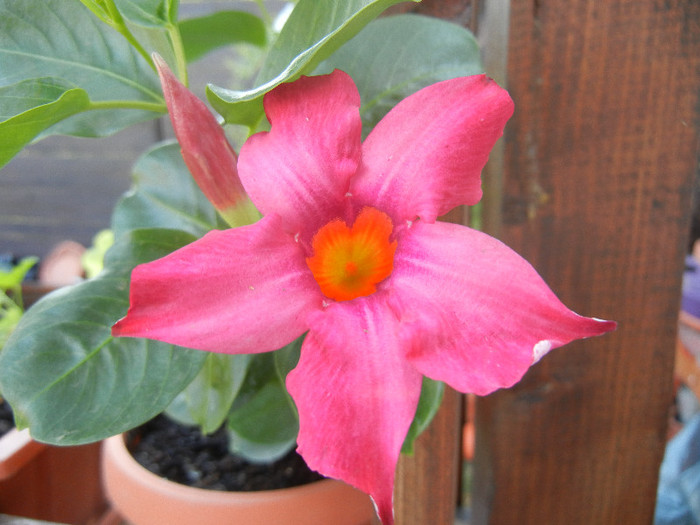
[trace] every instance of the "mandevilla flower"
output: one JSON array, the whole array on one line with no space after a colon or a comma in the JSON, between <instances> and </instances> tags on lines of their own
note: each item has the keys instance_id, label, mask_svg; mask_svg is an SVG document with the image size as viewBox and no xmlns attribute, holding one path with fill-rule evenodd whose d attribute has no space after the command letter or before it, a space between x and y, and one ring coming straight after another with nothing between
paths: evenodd
<instances>
[{"instance_id":1,"label":"mandevilla flower","mask_svg":"<svg viewBox=\"0 0 700 525\"><path fill-rule=\"evenodd\" d=\"M480 173L514 106L508 94L485 76L458 78L429 86L399 103L362 142L358 91L349 76L339 70L327 76L307 77L275 88L263 99L272 130L251 136L240 152L238 169L244 189L264 216L255 225L213 232L162 259L137 267L132 274L130 310L114 328L114 335L146 337L213 352L234 353L266 352L282 347L306 332L298 365L287 377L287 387L299 411L298 450L311 468L354 485L372 496L384 525L393 523L392 499L396 462L417 406L423 375L443 381L459 391L484 394L515 384L532 364L552 349L576 339L602 334L616 327L614 322L582 317L566 308L527 262L499 241L467 227L435 221L438 216L461 204L475 204L481 198ZM189 123L195 131L203 127L197 119Z\"/></svg>"}]
</instances>

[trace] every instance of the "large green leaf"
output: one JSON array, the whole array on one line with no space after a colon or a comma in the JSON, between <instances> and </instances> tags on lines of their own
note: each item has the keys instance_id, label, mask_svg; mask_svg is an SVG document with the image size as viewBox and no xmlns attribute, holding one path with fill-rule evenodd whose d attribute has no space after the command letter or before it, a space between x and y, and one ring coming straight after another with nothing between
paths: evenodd
<instances>
[{"instance_id":1,"label":"large green leaf","mask_svg":"<svg viewBox=\"0 0 700 525\"><path fill-rule=\"evenodd\" d=\"M192 241L191 235L171 230L141 230L122 237L108 253L105 262L107 270L95 279L55 291L28 310L0 355L0 389L13 408L19 426L29 426L32 435L36 440L63 445L91 442L119 433L142 423L164 410L172 400L197 375L205 357L205 353L141 339L111 337L111 325L125 314L128 307L129 270L137 264L160 257Z\"/></svg>"},{"instance_id":2,"label":"large green leaf","mask_svg":"<svg viewBox=\"0 0 700 525\"><path fill-rule=\"evenodd\" d=\"M8 86L0 87L0 123L0 169L16 154L46 128L89 107L90 102L85 91L69 84L62 80L49 77L25 80Z\"/></svg>"},{"instance_id":3,"label":"large green leaf","mask_svg":"<svg viewBox=\"0 0 700 525\"><path fill-rule=\"evenodd\" d=\"M285 388L284 381L278 373L275 355L279 351L253 355L245 381L235 401L228 420L228 427L230 439L229 445L232 451L242 455L252 461L273 461L284 455L295 445L298 432L298 419L296 410ZM295 346L298 342L293 342L289 346Z\"/></svg>"},{"instance_id":4,"label":"large green leaf","mask_svg":"<svg viewBox=\"0 0 700 525\"><path fill-rule=\"evenodd\" d=\"M210 354L195 380L182 392L168 408L167 414L180 423L188 425L198 425L205 434L218 429L228 415L232 415L228 427L234 451L256 461L273 459L286 452L294 444L298 427L294 403L284 388L286 376L298 363L303 336L288 345L272 353L272 361L268 355L260 357L253 354L226 355L222 354ZM284 399L282 388L286 396L287 406L283 406L283 413L290 417L280 419L275 415L276 422L264 421L264 425L254 432L249 431L248 425L252 420L257 421L260 416L264 418L270 417L270 403L277 407ZM243 404L252 401L255 413L264 404L259 414L249 415L250 407L243 409ZM262 384L265 392L255 395L250 392ZM236 404L236 409L231 413L232 406L240 393L241 397ZM271 436L281 436L281 439L271 439ZM252 364L255 368L248 376Z\"/></svg>"},{"instance_id":5,"label":"large green leaf","mask_svg":"<svg viewBox=\"0 0 700 525\"><path fill-rule=\"evenodd\" d=\"M422 88L434 83L456 77L483 73L478 44L471 32L461 26L438 19L416 15L407 14L381 18L373 21L359 34L318 67L317 73L328 73L337 68L347 72L357 84L362 100L361 112L363 123L365 136L387 112L404 98Z\"/></svg>"},{"instance_id":6,"label":"large green leaf","mask_svg":"<svg viewBox=\"0 0 700 525\"><path fill-rule=\"evenodd\" d=\"M402 0L346 0L342 2L320 2L316 0L299 0L277 39L272 47L257 79L258 87L248 91L234 91L211 85L207 89L207 96L213 107L230 123L241 124L253 128L261 121L263 113L262 100L264 94L283 82L294 80L303 74L310 73L317 65L354 36L367 24L387 8Z\"/></svg>"},{"instance_id":7,"label":"large green leaf","mask_svg":"<svg viewBox=\"0 0 700 525\"><path fill-rule=\"evenodd\" d=\"M152 118L165 110L157 76L150 66L121 35L103 23L78 1L58 0L0 0L0 85L10 85L33 78L50 77L60 78L85 91L93 104L102 105L103 109L77 114L51 127L42 135L58 133L86 136L102 136L110 134L134 123ZM0 141L6 140L6 135L0 135Z\"/></svg>"},{"instance_id":8,"label":"large green leaf","mask_svg":"<svg viewBox=\"0 0 700 525\"><path fill-rule=\"evenodd\" d=\"M134 229L147 228L169 228L182 230L199 237L212 229L225 227L214 208L199 189L181 157L179 145L175 142L167 142L155 146L138 159L133 170L134 183L131 189L118 203L112 216L112 226L117 236Z\"/></svg>"},{"instance_id":9,"label":"large green leaf","mask_svg":"<svg viewBox=\"0 0 700 525\"><path fill-rule=\"evenodd\" d=\"M239 43L248 43L262 48L266 43L266 28L264 22L258 17L250 13L239 11L221 11L206 16L182 20L179 24L180 32L185 50L185 54L188 62L192 62L203 56L210 51L224 45Z\"/></svg>"},{"instance_id":10,"label":"large green leaf","mask_svg":"<svg viewBox=\"0 0 700 525\"><path fill-rule=\"evenodd\" d=\"M204 365L197 376L176 399L174 404L169 407L167 414L183 424L198 425L203 433L208 434L218 430L228 417L232 405L244 382L252 356L248 354L231 355L212 353L208 353Z\"/></svg>"}]
</instances>

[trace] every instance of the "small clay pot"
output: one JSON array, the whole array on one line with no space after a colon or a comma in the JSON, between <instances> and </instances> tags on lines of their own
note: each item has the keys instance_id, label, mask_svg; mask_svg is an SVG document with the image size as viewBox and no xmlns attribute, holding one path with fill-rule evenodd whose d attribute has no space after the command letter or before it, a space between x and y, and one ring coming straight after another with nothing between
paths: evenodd
<instances>
[{"instance_id":1,"label":"small clay pot","mask_svg":"<svg viewBox=\"0 0 700 525\"><path fill-rule=\"evenodd\" d=\"M278 490L251 492L228 492L188 487L157 476L140 465L129 453L121 435L107 439L103 444L102 467L103 484L107 497L116 511L131 524L136 525L219 525L371 525L377 523L371 500L367 495L339 481L333 480L324 480L301 486Z\"/></svg>"}]
</instances>

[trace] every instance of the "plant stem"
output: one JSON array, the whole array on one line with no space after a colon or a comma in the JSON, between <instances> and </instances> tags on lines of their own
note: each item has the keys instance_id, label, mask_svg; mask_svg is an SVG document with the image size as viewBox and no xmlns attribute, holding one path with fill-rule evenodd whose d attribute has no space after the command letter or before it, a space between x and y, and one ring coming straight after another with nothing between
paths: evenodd
<instances>
[{"instance_id":1,"label":"plant stem","mask_svg":"<svg viewBox=\"0 0 700 525\"><path fill-rule=\"evenodd\" d=\"M187 64L184 49L184 47L178 25L176 23L168 25L168 33L174 53L176 61L176 66L178 74L178 77L183 84L187 87L188 83Z\"/></svg>"},{"instance_id":2,"label":"plant stem","mask_svg":"<svg viewBox=\"0 0 700 525\"><path fill-rule=\"evenodd\" d=\"M259 8L261 13L261 17L265 23L268 28L272 26L273 20L268 10L265 5L265 2L262 0L255 0L255 2Z\"/></svg>"},{"instance_id":3,"label":"plant stem","mask_svg":"<svg viewBox=\"0 0 700 525\"><path fill-rule=\"evenodd\" d=\"M123 35L132 46L146 61L155 71L155 67L150 57L150 56L133 35L126 25L121 14L114 4L114 0L105 0L105 6L108 11L111 18L111 22L109 25Z\"/></svg>"},{"instance_id":4,"label":"plant stem","mask_svg":"<svg viewBox=\"0 0 700 525\"><path fill-rule=\"evenodd\" d=\"M483 210L482 203L481 201L472 206L468 208L469 212L469 227L476 230L482 231L483 225Z\"/></svg>"},{"instance_id":5,"label":"plant stem","mask_svg":"<svg viewBox=\"0 0 700 525\"><path fill-rule=\"evenodd\" d=\"M0 290L0 307L4 307L9 309L11 307L21 306L22 305L17 305L17 303L10 298L8 294Z\"/></svg>"}]
</instances>

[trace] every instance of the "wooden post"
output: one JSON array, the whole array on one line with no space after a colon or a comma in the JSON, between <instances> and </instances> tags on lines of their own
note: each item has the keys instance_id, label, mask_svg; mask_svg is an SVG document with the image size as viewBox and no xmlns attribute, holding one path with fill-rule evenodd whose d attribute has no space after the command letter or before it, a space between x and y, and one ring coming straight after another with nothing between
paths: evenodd
<instances>
[{"instance_id":1,"label":"wooden post","mask_svg":"<svg viewBox=\"0 0 700 525\"><path fill-rule=\"evenodd\" d=\"M395 492L395 512L397 525L446 525L454 523L460 472L460 439L462 404L462 395L447 388L442 405L431 425L416 441L414 455L401 457L397 471L397 480Z\"/></svg>"},{"instance_id":2,"label":"wooden post","mask_svg":"<svg viewBox=\"0 0 700 525\"><path fill-rule=\"evenodd\" d=\"M700 4L694 0L511 0L506 67L507 86L516 104L515 116L507 126L498 235L531 262L566 304L580 313L618 320L618 332L556 350L531 370L517 387L481 399L477 406L474 524L545 524L652 523L658 470L664 449L668 412L671 399L674 346L682 267L689 223L691 186L697 169L700 69ZM488 11L491 2L485 1L479 9Z\"/></svg>"}]
</instances>

